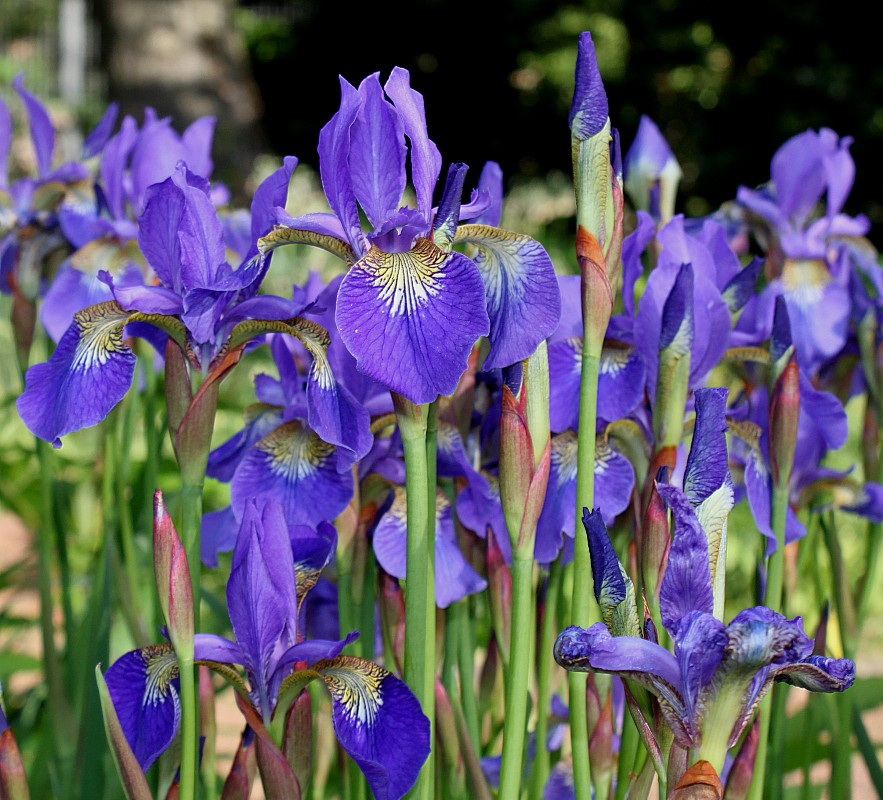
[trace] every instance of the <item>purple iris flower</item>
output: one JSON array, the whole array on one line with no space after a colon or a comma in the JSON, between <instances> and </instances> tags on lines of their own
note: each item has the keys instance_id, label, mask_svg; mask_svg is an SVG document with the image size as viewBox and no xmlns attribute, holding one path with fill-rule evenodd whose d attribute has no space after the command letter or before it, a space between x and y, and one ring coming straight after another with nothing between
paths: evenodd
<instances>
[{"instance_id":1,"label":"purple iris flower","mask_svg":"<svg viewBox=\"0 0 883 800\"><path fill-rule=\"evenodd\" d=\"M713 615L713 587L707 537L688 498L673 486L659 486L659 490L674 515L674 533L659 598L662 621L674 641L674 653L638 635L612 635L604 621L585 629L573 626L561 633L554 648L557 662L568 670L605 672L638 682L658 698L663 715L677 742L685 748L700 748L700 755L721 770L726 750L734 745L749 722L757 705L776 679L816 691L841 691L853 684L855 667L852 661L812 655L813 642L805 635L800 617L790 620L762 605L738 613L727 626ZM634 594L626 594L622 568L616 558L596 556L599 546L593 542L593 565L598 602L614 604L609 616L627 614L637 622ZM607 537L599 513L585 511L584 522L591 542ZM714 720L714 724L706 727L705 720ZM631 604L627 612L618 607Z\"/></svg>"},{"instance_id":2,"label":"purple iris flower","mask_svg":"<svg viewBox=\"0 0 883 800\"><path fill-rule=\"evenodd\" d=\"M850 217L841 212L854 180L855 166L849 151L851 138L840 138L830 128L817 131L808 130L788 140L774 155L771 165L771 183L757 191L740 187L737 198L742 205L768 223L772 237L766 248L781 262L781 272L747 310L738 327L747 334L754 328L760 341L768 338L773 299L781 293L787 300L799 364L813 374L823 362L838 353L845 343L850 305L848 290L849 269L841 238L865 235L870 224L864 216ZM824 196L824 211L820 217L816 211Z\"/></svg>"},{"instance_id":3,"label":"purple iris flower","mask_svg":"<svg viewBox=\"0 0 883 800\"><path fill-rule=\"evenodd\" d=\"M218 357L223 355L234 327L245 320L284 320L293 318L302 307L283 298L255 295L267 267L265 259L251 258L235 270L227 263L222 228L212 203L208 182L180 163L172 176L150 188L138 230L139 245L162 285L118 285L110 275L103 274L116 299L79 310L48 361L28 369L24 392L17 401L19 413L34 434L59 446L63 434L100 422L130 388L136 358L124 340L123 331L129 322L146 322L174 338L187 355L192 366L207 375ZM268 212L284 193L294 164L291 160L265 181L253 202L253 225L257 232L268 227ZM317 353L327 346L327 333L310 328L301 333L313 341ZM242 342L262 331L254 330ZM315 373L315 381L328 377Z\"/></svg>"},{"instance_id":4,"label":"purple iris flower","mask_svg":"<svg viewBox=\"0 0 883 800\"><path fill-rule=\"evenodd\" d=\"M41 311L41 319L48 332L57 341L69 326L74 313L91 305L113 299L112 289L101 278L101 271L107 271L119 286L137 286L144 283L137 248L138 227L136 219L144 209L146 191L149 185L161 182L173 174L179 162L185 163L191 171L207 179L211 177L213 165L210 154L215 119L210 117L199 118L180 135L173 129L169 118L158 119L153 109L148 108L140 131L133 117L125 117L118 132L111 137L114 118L105 117L87 141L86 152L101 153L95 200L84 206L62 208L59 214L61 229L76 251L62 265L47 292Z\"/></svg>"},{"instance_id":5,"label":"purple iris flower","mask_svg":"<svg viewBox=\"0 0 883 800\"><path fill-rule=\"evenodd\" d=\"M283 713L305 683L318 677L327 685L332 698L332 721L340 743L363 770L376 798L397 800L411 788L429 751L429 724L415 697L401 680L371 661L339 654L358 634L354 632L339 641L304 639L300 606L334 551L336 536L289 529L280 506L272 501L260 507L251 502L244 513L227 586L227 602L235 641L211 634L196 634L194 646L196 659L210 664L243 665L248 679L248 694L261 719L268 724L276 712ZM126 736L144 770L172 740L178 724L177 663L169 645L127 653L108 670L106 679ZM276 709L280 700L287 701L284 708Z\"/></svg>"},{"instance_id":6,"label":"purple iris flower","mask_svg":"<svg viewBox=\"0 0 883 800\"><path fill-rule=\"evenodd\" d=\"M660 619L674 641L674 653L642 636L633 586L616 556L599 511L584 510L583 522L589 539L596 596L604 621L586 629L573 626L561 633L554 648L557 662L568 670L606 672L636 681L654 694L677 743L688 749L700 747L700 755L721 770L727 749L735 744L774 679L818 691L842 691L853 683L855 665L847 659L833 659L812 655L812 641L805 635L800 618L789 620L768 608L757 607L740 612L727 626L719 619L721 604L717 602L720 554L726 551L718 533L732 504L732 490L727 467L724 414L726 390L712 389L697 392L697 424L684 478L684 491L670 485L658 484L658 492L673 514L673 535L659 597Z\"/></svg>"},{"instance_id":7,"label":"purple iris flower","mask_svg":"<svg viewBox=\"0 0 883 800\"><path fill-rule=\"evenodd\" d=\"M460 219L474 219L495 205L491 197L475 195L471 203L461 207L460 200L466 168L463 164L451 165L438 208L432 205L442 161L436 146L428 137L422 96L410 87L408 71L396 67L383 88L376 73L364 79L357 89L341 78L341 107L320 134L319 147L321 179L333 214L310 214L294 219L279 209L280 228L261 242L265 251L286 243L305 243L325 248L341 257L350 267L339 288L335 318L341 338L363 372L419 404L453 393L476 339L487 334L492 344L484 368L505 366L525 358L555 329L560 309L553 267L544 249L531 238L481 224L458 226ZM400 205L406 182L406 162L409 157L417 208ZM469 247L472 259L451 249L455 243ZM360 208L372 230L362 231Z\"/></svg>"},{"instance_id":8,"label":"purple iris flower","mask_svg":"<svg viewBox=\"0 0 883 800\"><path fill-rule=\"evenodd\" d=\"M7 173L7 161L12 141L12 118L4 101L0 97L0 292L21 294L28 302L34 302L45 289L45 283L53 271L72 249L59 224L61 211L82 207L95 201L88 169L80 162L68 162L53 169L53 157L55 149L55 132L48 112L38 98L24 88L23 75L18 75L12 83L25 106L36 162L36 175L24 177L9 183ZM92 140L98 146L101 137L93 132Z\"/></svg>"}]
</instances>

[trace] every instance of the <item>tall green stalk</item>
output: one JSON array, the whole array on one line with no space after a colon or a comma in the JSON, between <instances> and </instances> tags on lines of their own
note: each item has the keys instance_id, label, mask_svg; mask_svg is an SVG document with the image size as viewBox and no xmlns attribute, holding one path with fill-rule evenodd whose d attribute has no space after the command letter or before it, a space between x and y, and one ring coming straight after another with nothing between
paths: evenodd
<instances>
[{"instance_id":1,"label":"tall green stalk","mask_svg":"<svg viewBox=\"0 0 883 800\"><path fill-rule=\"evenodd\" d=\"M528 709L527 692L532 649L531 641L534 625L531 615L533 587L532 583L534 563L532 549L530 553L516 551L513 555L512 572L513 597L510 654L506 677L505 705L506 711L499 794L500 798L518 798L523 784L523 769Z\"/></svg>"},{"instance_id":2,"label":"tall green stalk","mask_svg":"<svg viewBox=\"0 0 883 800\"><path fill-rule=\"evenodd\" d=\"M582 519L582 507L592 508L594 496L594 469L595 435L597 416L597 388L600 365L600 351L590 354L585 337L581 367L579 426L578 431L578 455L576 520ZM589 756L589 737L586 698L587 673L568 672L571 739L576 800L591 800L591 770ZM577 534L574 545L572 617L571 624L588 627L601 619L592 596L593 580L587 538ZM584 319L584 328L589 327Z\"/></svg>"},{"instance_id":3,"label":"tall green stalk","mask_svg":"<svg viewBox=\"0 0 883 800\"><path fill-rule=\"evenodd\" d=\"M430 490L434 491L434 484L430 487L427 445L427 421L430 408L426 405L416 406L401 395L393 394L399 429L405 454L407 515L407 541L405 599L405 652L404 677L430 721L430 743L433 739L435 662L434 543L434 523L430 528L430 519L434 519L435 506L429 504ZM431 798L433 789L431 753L410 796L424 800Z\"/></svg>"},{"instance_id":4,"label":"tall green stalk","mask_svg":"<svg viewBox=\"0 0 883 800\"><path fill-rule=\"evenodd\" d=\"M553 659L551 655L556 637L559 631L558 616L558 606L562 587L563 569L560 557L551 564L546 591L545 606L538 649L537 670L537 712L536 733L537 749L531 770L529 796L531 800L541 800L550 771L550 755L545 745L548 735L549 707L551 699L551 679Z\"/></svg>"}]
</instances>

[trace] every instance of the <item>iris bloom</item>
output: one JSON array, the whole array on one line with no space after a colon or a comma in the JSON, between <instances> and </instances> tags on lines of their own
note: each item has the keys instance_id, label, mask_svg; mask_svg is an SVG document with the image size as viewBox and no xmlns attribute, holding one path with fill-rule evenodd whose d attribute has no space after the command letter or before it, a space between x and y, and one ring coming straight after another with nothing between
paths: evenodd
<instances>
[{"instance_id":1,"label":"iris bloom","mask_svg":"<svg viewBox=\"0 0 883 800\"><path fill-rule=\"evenodd\" d=\"M234 328L247 320L291 320L301 308L290 300L256 294L267 266L263 259L251 258L235 270L227 263L222 228L215 211L208 182L180 163L172 176L150 188L138 230L139 246L159 279L160 285L118 285L105 273L115 299L79 310L48 361L29 368L17 408L32 433L59 446L62 435L100 422L127 391L132 381L136 358L124 339L123 330L131 322L149 323L148 331L175 339L192 367L205 375L222 361L226 353L264 330L247 325L238 327L236 341L230 341ZM254 238L269 227L269 210L284 196L294 161L290 159L257 190L252 208ZM326 396L333 383L327 363L322 361L328 335L318 326L301 321L286 329L307 339L320 365L312 372L318 398ZM128 327L127 335L146 334L143 328Z\"/></svg>"},{"instance_id":2,"label":"iris bloom","mask_svg":"<svg viewBox=\"0 0 883 800\"><path fill-rule=\"evenodd\" d=\"M660 619L674 642L674 653L641 635L634 590L611 545L600 512L584 510L583 522L589 538L596 595L605 621L585 629L573 626L561 633L554 648L557 663L569 670L615 674L643 686L658 699L661 712L680 747L695 749L720 772L728 748L734 745L749 722L757 705L776 679L816 691L841 691L853 684L854 662L813 654L813 642L805 635L800 617L790 620L763 605L742 611L726 626L715 613L716 580L721 551L720 525L732 503L722 426L725 391L705 390L720 394L704 397L688 464L684 491L668 484L656 486L673 515L673 535L659 597Z\"/></svg>"},{"instance_id":3,"label":"iris bloom","mask_svg":"<svg viewBox=\"0 0 883 800\"><path fill-rule=\"evenodd\" d=\"M670 147L656 125L649 117L642 115L635 138L624 159L625 187L637 209L649 212L652 217L664 224L673 216L677 187L683 173Z\"/></svg>"},{"instance_id":4,"label":"iris bloom","mask_svg":"<svg viewBox=\"0 0 883 800\"><path fill-rule=\"evenodd\" d=\"M332 721L340 743L360 766L377 798L396 800L409 790L429 752L429 723L412 693L402 681L372 661L339 654L358 635L355 631L339 641L304 640L299 615L302 602L335 549L336 537L331 527L315 532L289 529L280 506L272 501L259 508L250 502L243 516L227 587L228 608L235 640L205 633L195 636L195 658L218 668L247 695L258 717L268 726L275 714L284 714L302 686L317 677L325 683L332 697ZM126 653L108 671L105 677L126 737L144 771L173 740L178 724L177 663L170 645L161 645ZM228 666L243 665L248 679L248 689Z\"/></svg>"},{"instance_id":5,"label":"iris bloom","mask_svg":"<svg viewBox=\"0 0 883 800\"><path fill-rule=\"evenodd\" d=\"M850 306L848 288L850 260L840 239L866 234L870 224L864 216L850 217L841 212L855 177L855 166L849 151L850 137L839 138L830 128L817 131L808 130L788 140L772 158L770 184L756 191L741 186L736 197L740 203L768 224L771 238L766 247L781 263L781 273L746 311L739 328L747 332L756 328L759 340L768 339L775 296L783 294L787 301L798 360L801 366L813 373L826 360L838 353L845 343ZM824 210L820 217L815 211L824 198Z\"/></svg>"},{"instance_id":6,"label":"iris bloom","mask_svg":"<svg viewBox=\"0 0 883 800\"><path fill-rule=\"evenodd\" d=\"M462 163L451 166L438 208L433 208L433 198L441 169L439 150L428 137L422 96L410 88L408 71L396 67L383 88L376 73L366 78L357 89L341 78L341 107L319 135L320 174L332 214L320 213L293 218L279 209L281 227L261 241L264 252L287 243L305 243L321 247L343 258L349 269L340 286L335 320L341 337L363 372L417 404L453 393L476 339L487 334L491 346L484 365L488 369L509 365L527 357L554 329L561 309L552 264L543 247L528 237L481 224L458 226L459 219L474 219L487 210L492 200L475 198L461 209L460 200L466 168ZM410 143L410 170L417 206L400 205L406 184L407 137ZM453 244L471 245L474 259L452 250ZM370 230L361 229L360 209L369 222Z\"/></svg>"}]
</instances>

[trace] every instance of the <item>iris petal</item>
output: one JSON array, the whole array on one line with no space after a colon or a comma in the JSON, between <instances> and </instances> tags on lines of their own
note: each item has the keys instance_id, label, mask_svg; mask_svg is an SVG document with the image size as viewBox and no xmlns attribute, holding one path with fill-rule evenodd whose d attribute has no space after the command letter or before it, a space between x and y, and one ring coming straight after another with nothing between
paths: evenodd
<instances>
[{"instance_id":1,"label":"iris petal","mask_svg":"<svg viewBox=\"0 0 883 800\"><path fill-rule=\"evenodd\" d=\"M531 355L539 343L555 332L561 313L561 300L553 265L545 249L531 237L482 225L467 225L457 228L455 242L474 245L480 252L474 259L485 285L487 307L490 320L490 350L484 364L485 370L508 366Z\"/></svg>"},{"instance_id":2,"label":"iris petal","mask_svg":"<svg viewBox=\"0 0 883 800\"><path fill-rule=\"evenodd\" d=\"M468 356L476 339L488 332L488 319L484 301L484 288L478 271L472 261L459 253L445 253L426 239L419 239L414 249L400 253L386 253L374 247L350 269L341 284L338 296L336 322L344 342L362 371L418 404L433 401L439 395L452 394L466 365Z\"/></svg>"},{"instance_id":3,"label":"iris petal","mask_svg":"<svg viewBox=\"0 0 883 800\"><path fill-rule=\"evenodd\" d=\"M348 473L341 474L337 472L335 447L322 441L315 433L304 427L297 420L282 425L260 440L242 461L234 474L231 487L231 503L238 517L242 514L249 498L278 499L283 507L288 525L317 525L321 522L335 518L346 506L352 494L352 476Z\"/></svg>"},{"instance_id":4,"label":"iris petal","mask_svg":"<svg viewBox=\"0 0 883 800\"><path fill-rule=\"evenodd\" d=\"M123 328L133 315L125 311L115 302L106 302L79 311L48 361L31 367L26 374L24 391L17 401L18 412L30 430L36 435L57 447L61 445L60 437L67 433L99 423L125 394L132 382L136 357L123 341Z\"/></svg>"},{"instance_id":5,"label":"iris petal","mask_svg":"<svg viewBox=\"0 0 883 800\"><path fill-rule=\"evenodd\" d=\"M166 643L132 651L119 658L105 673L105 679L125 736L142 769L146 771L156 759L171 743L175 736L180 718L180 709L178 693L178 664L172 647Z\"/></svg>"},{"instance_id":6,"label":"iris petal","mask_svg":"<svg viewBox=\"0 0 883 800\"><path fill-rule=\"evenodd\" d=\"M377 800L399 800L414 783L429 752L429 721L423 713L415 696L402 681L378 665L355 657L341 656L330 661L317 663L314 668L322 677L332 696L332 720L338 739L363 772Z\"/></svg>"}]
</instances>

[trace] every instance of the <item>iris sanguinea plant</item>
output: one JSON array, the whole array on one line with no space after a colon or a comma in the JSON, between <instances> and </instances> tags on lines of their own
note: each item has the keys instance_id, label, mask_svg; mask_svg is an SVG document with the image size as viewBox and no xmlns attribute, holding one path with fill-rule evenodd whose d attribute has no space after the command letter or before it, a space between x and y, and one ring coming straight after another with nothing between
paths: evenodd
<instances>
[{"instance_id":1,"label":"iris sanguinea plant","mask_svg":"<svg viewBox=\"0 0 883 800\"><path fill-rule=\"evenodd\" d=\"M305 639L299 615L304 598L335 549L336 536L287 526L281 505L271 501L259 507L252 501L244 511L227 586L227 602L234 640L211 634L196 634L193 645L196 660L211 665L232 682L247 704L242 708L251 727L258 728L259 765L281 764L259 750L274 747L265 729L282 717L305 685L317 677L325 683L332 697L332 721L340 743L361 768L378 800L396 800L409 790L429 752L429 724L415 697L401 680L373 662L340 653L359 634L354 631L339 641ZM125 736L142 769L146 770L173 740L179 723L178 663L171 645L156 645L126 653L104 675ZM244 666L247 685L230 666Z\"/></svg>"}]
</instances>

